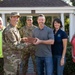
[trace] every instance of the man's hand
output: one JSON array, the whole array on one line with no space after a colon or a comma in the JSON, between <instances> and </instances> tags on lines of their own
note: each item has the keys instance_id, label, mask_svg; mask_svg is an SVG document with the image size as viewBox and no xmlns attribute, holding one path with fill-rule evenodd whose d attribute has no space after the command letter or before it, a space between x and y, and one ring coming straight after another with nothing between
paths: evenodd
<instances>
[{"instance_id":1,"label":"man's hand","mask_svg":"<svg viewBox=\"0 0 75 75\"><path fill-rule=\"evenodd\" d=\"M34 38L37 40L32 43L35 45L37 45L41 43L43 41L37 38Z\"/></svg>"},{"instance_id":2,"label":"man's hand","mask_svg":"<svg viewBox=\"0 0 75 75\"><path fill-rule=\"evenodd\" d=\"M21 39L22 41L27 43L28 42L28 38L26 37L24 37Z\"/></svg>"}]
</instances>

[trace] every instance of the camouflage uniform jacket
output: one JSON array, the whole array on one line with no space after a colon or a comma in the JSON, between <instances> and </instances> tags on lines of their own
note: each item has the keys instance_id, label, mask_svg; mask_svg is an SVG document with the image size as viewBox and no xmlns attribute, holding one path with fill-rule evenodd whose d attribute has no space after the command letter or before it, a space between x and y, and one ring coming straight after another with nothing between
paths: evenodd
<instances>
[{"instance_id":1,"label":"camouflage uniform jacket","mask_svg":"<svg viewBox=\"0 0 75 75\"><path fill-rule=\"evenodd\" d=\"M33 25L30 27L29 28L26 24L26 26L23 26L20 30L20 34L22 38L25 37L32 37L32 31L36 28L38 27ZM35 49L34 45L31 44L28 48L27 47L25 51L31 50Z\"/></svg>"},{"instance_id":2,"label":"camouflage uniform jacket","mask_svg":"<svg viewBox=\"0 0 75 75\"><path fill-rule=\"evenodd\" d=\"M25 48L25 43L21 43L21 38L19 32L17 28L11 25L10 25L4 29L3 34L3 45L7 46L6 47L5 50L7 47L8 51L9 49L13 51L14 50L20 50ZM4 47L3 48L4 50Z\"/></svg>"},{"instance_id":3,"label":"camouflage uniform jacket","mask_svg":"<svg viewBox=\"0 0 75 75\"><path fill-rule=\"evenodd\" d=\"M27 26L23 26L20 30L20 34L22 38L25 37L32 37L32 30L37 27L33 25L30 27L29 27L26 25Z\"/></svg>"},{"instance_id":4,"label":"camouflage uniform jacket","mask_svg":"<svg viewBox=\"0 0 75 75\"><path fill-rule=\"evenodd\" d=\"M19 32L15 26L14 28L11 24L5 28L3 32L3 47L4 61L4 67L5 75L16 75L17 71L19 69L18 66L19 68L18 64L19 66L21 59L21 52L23 49L24 51L26 46L25 43L21 43L21 38Z\"/></svg>"}]
</instances>

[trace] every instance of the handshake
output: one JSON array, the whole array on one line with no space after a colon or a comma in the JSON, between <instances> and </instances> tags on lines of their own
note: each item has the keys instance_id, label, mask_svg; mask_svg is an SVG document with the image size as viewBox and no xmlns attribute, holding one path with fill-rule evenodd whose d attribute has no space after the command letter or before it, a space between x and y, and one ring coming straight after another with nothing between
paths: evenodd
<instances>
[{"instance_id":1,"label":"handshake","mask_svg":"<svg viewBox=\"0 0 75 75\"><path fill-rule=\"evenodd\" d=\"M26 43L31 43L32 44L36 42L38 40L36 38L30 37L25 37L21 39L23 40L22 41Z\"/></svg>"}]
</instances>

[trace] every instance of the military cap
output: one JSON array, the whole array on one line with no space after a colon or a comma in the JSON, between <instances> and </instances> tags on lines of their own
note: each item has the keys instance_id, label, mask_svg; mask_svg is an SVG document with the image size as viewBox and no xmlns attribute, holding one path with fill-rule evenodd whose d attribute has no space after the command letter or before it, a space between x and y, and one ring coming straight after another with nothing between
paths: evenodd
<instances>
[{"instance_id":1,"label":"military cap","mask_svg":"<svg viewBox=\"0 0 75 75\"><path fill-rule=\"evenodd\" d=\"M16 12L12 12L10 16L16 16L20 17L20 14Z\"/></svg>"},{"instance_id":2,"label":"military cap","mask_svg":"<svg viewBox=\"0 0 75 75\"><path fill-rule=\"evenodd\" d=\"M26 16L27 21L28 19L32 20L33 17L31 16Z\"/></svg>"}]
</instances>

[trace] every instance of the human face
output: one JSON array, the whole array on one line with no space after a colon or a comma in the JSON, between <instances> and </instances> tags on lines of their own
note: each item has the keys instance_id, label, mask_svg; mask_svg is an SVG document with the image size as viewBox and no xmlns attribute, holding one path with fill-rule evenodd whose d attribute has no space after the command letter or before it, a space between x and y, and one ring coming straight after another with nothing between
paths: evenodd
<instances>
[{"instance_id":1,"label":"human face","mask_svg":"<svg viewBox=\"0 0 75 75\"><path fill-rule=\"evenodd\" d=\"M37 21L39 25L44 25L45 21L45 17L44 17L40 16L42 17L38 17Z\"/></svg>"},{"instance_id":2,"label":"human face","mask_svg":"<svg viewBox=\"0 0 75 75\"><path fill-rule=\"evenodd\" d=\"M32 19L27 19L26 21L28 26L32 25L33 21Z\"/></svg>"},{"instance_id":3,"label":"human face","mask_svg":"<svg viewBox=\"0 0 75 75\"><path fill-rule=\"evenodd\" d=\"M1 30L3 26L3 22L1 18L0 19L0 28Z\"/></svg>"},{"instance_id":4,"label":"human face","mask_svg":"<svg viewBox=\"0 0 75 75\"><path fill-rule=\"evenodd\" d=\"M10 22L13 23L11 24L15 26L18 22L19 18L18 16L13 16L10 18Z\"/></svg>"},{"instance_id":5,"label":"human face","mask_svg":"<svg viewBox=\"0 0 75 75\"><path fill-rule=\"evenodd\" d=\"M54 24L54 28L58 30L60 27L60 23L59 23L55 21Z\"/></svg>"}]
</instances>

